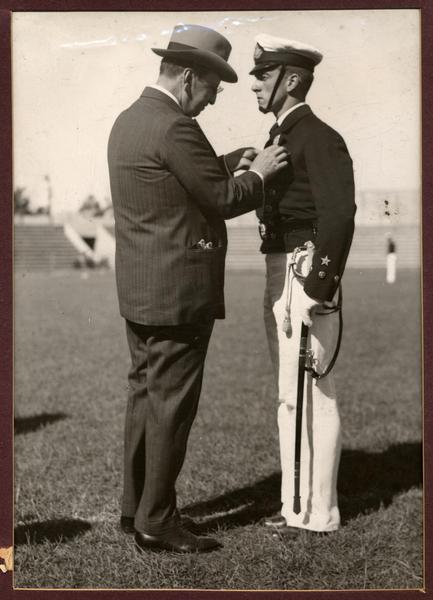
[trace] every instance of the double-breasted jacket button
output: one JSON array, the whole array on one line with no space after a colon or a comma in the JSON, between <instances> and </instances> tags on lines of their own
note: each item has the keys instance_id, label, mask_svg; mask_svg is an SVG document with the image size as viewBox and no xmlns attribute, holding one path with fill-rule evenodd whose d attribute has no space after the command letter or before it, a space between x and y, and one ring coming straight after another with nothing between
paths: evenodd
<instances>
[{"instance_id":1,"label":"double-breasted jacket button","mask_svg":"<svg viewBox=\"0 0 433 600\"><path fill-rule=\"evenodd\" d=\"M334 281L337 282L340 280L340 276L339 275L335 275L334 277Z\"/></svg>"},{"instance_id":2,"label":"double-breasted jacket button","mask_svg":"<svg viewBox=\"0 0 433 600\"><path fill-rule=\"evenodd\" d=\"M318 276L320 279L324 279L326 276L326 272L324 271L319 271L318 274Z\"/></svg>"}]
</instances>

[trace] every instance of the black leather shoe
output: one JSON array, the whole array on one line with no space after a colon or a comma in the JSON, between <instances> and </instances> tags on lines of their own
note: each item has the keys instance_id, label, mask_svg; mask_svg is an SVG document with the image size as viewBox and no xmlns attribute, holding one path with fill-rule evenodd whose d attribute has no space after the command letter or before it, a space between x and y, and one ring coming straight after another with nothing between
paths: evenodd
<instances>
[{"instance_id":1,"label":"black leather shoe","mask_svg":"<svg viewBox=\"0 0 433 600\"><path fill-rule=\"evenodd\" d=\"M201 534L201 528L199 524L189 517L185 516L181 515L183 516L180 516L180 526L184 529L197 536Z\"/></svg>"},{"instance_id":2,"label":"black leather shoe","mask_svg":"<svg viewBox=\"0 0 433 600\"><path fill-rule=\"evenodd\" d=\"M196 535L199 535L201 531L200 525L199 525L192 519L186 516L180 516L180 523L181 527ZM134 524L134 517L120 516L120 527L123 532L127 534L132 534L136 532Z\"/></svg>"},{"instance_id":3,"label":"black leather shoe","mask_svg":"<svg viewBox=\"0 0 433 600\"><path fill-rule=\"evenodd\" d=\"M285 518L281 515L276 515L269 517L265 517L262 521L262 523L265 527L275 529L279 529L287 527L287 523Z\"/></svg>"},{"instance_id":4,"label":"black leather shoe","mask_svg":"<svg viewBox=\"0 0 433 600\"><path fill-rule=\"evenodd\" d=\"M212 551L222 546L218 541L212 538L196 536L188 531L178 526L164 533L157 535L152 535L141 532L135 532L135 543L138 549L142 551L159 551L164 550L177 553L191 553L196 552L200 553Z\"/></svg>"},{"instance_id":5,"label":"black leather shoe","mask_svg":"<svg viewBox=\"0 0 433 600\"><path fill-rule=\"evenodd\" d=\"M306 531L302 529L289 526L274 528L272 533L272 537L276 539L289 540L293 540L297 539L300 535L302 531Z\"/></svg>"},{"instance_id":6,"label":"black leather shoe","mask_svg":"<svg viewBox=\"0 0 433 600\"><path fill-rule=\"evenodd\" d=\"M120 519L120 527L123 532L127 534L130 534L135 533L134 518L135 517L121 516Z\"/></svg>"},{"instance_id":7,"label":"black leather shoe","mask_svg":"<svg viewBox=\"0 0 433 600\"><path fill-rule=\"evenodd\" d=\"M275 528L272 534L272 537L286 540L295 539L302 535L306 537L326 537L331 534L336 532L330 531L324 531L324 532L305 529L303 528L298 528L290 526Z\"/></svg>"}]
</instances>

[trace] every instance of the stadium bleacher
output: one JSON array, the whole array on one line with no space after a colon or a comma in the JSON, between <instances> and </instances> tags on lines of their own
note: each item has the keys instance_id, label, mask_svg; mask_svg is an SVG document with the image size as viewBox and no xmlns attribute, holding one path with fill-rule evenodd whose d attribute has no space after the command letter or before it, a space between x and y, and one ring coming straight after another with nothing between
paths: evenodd
<instances>
[{"instance_id":1,"label":"stadium bleacher","mask_svg":"<svg viewBox=\"0 0 433 600\"><path fill-rule=\"evenodd\" d=\"M67 237L63 224L28 224L16 223L14 236L15 256L15 269L31 271L47 271L72 268L80 252ZM385 238L389 232L396 244L399 268L420 268L420 226L412 224L390 226L381 225L357 225L346 268L385 268L387 243ZM260 241L256 224L238 225L229 222L228 233L229 242L226 265L228 269L239 270L264 269L264 257L259 253ZM102 234L96 234L96 247L101 258L107 258L112 267L114 263L114 226L106 223L102 227L104 234L104 244L102 244ZM108 243L110 238L113 242Z\"/></svg>"},{"instance_id":2,"label":"stadium bleacher","mask_svg":"<svg viewBox=\"0 0 433 600\"><path fill-rule=\"evenodd\" d=\"M60 224L39 224L35 225L15 223L14 232L14 269L21 271L47 271L69 269L73 267L74 262L79 254L76 249L66 236L64 230L64 226Z\"/></svg>"},{"instance_id":3,"label":"stadium bleacher","mask_svg":"<svg viewBox=\"0 0 433 600\"><path fill-rule=\"evenodd\" d=\"M386 252L386 234L390 232L396 244L399 267L410 268L420 267L420 242L419 238L420 232L419 227L414 225L402 225L391 228L384 226L361 226L356 228L346 268L385 268ZM264 258L259 252L260 242L257 227L247 227L232 227L228 228L229 244L227 256L227 268L236 269L264 269Z\"/></svg>"}]
</instances>

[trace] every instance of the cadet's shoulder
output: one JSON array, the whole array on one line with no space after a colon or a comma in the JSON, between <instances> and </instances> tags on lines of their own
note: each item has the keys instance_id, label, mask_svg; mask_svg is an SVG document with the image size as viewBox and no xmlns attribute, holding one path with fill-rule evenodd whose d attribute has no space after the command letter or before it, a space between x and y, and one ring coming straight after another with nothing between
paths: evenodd
<instances>
[{"instance_id":1,"label":"cadet's shoulder","mask_svg":"<svg viewBox=\"0 0 433 600\"><path fill-rule=\"evenodd\" d=\"M307 114L303 120L304 129L306 137L310 139L323 140L329 142L331 141L344 142L343 138L339 132L337 131L327 123L321 119L312 112Z\"/></svg>"}]
</instances>

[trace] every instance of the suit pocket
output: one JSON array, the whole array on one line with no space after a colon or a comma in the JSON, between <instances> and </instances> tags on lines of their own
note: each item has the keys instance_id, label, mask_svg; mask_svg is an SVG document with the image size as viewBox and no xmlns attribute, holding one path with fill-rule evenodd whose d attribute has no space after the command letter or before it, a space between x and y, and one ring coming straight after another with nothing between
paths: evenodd
<instances>
[{"instance_id":1,"label":"suit pocket","mask_svg":"<svg viewBox=\"0 0 433 600\"><path fill-rule=\"evenodd\" d=\"M216 247L208 249L187 248L185 257L186 261L185 275L188 282L188 290L195 302L208 306L223 304L224 273L225 253L225 247Z\"/></svg>"},{"instance_id":2,"label":"suit pocket","mask_svg":"<svg viewBox=\"0 0 433 600\"><path fill-rule=\"evenodd\" d=\"M221 258L225 255L225 247L218 247L206 248L207 249L192 247L186 249L186 253L187 259L196 262L204 261L209 260L217 260Z\"/></svg>"}]
</instances>

